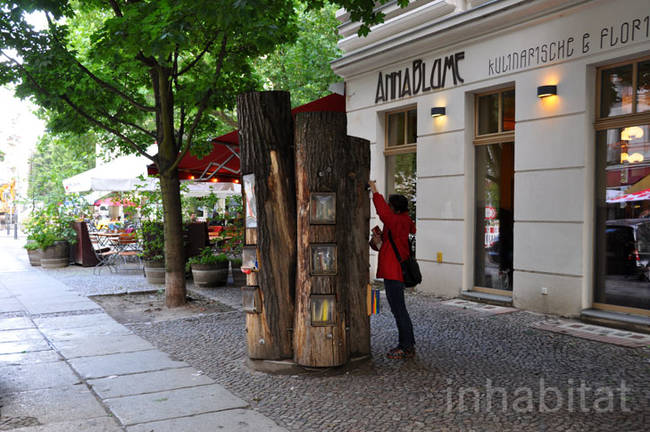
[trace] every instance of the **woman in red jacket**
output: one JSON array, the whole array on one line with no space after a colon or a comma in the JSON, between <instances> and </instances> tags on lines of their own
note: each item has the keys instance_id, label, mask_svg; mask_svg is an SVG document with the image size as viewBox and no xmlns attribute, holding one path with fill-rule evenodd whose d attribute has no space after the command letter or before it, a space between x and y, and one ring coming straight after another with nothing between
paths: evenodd
<instances>
[{"instance_id":1,"label":"woman in red jacket","mask_svg":"<svg viewBox=\"0 0 650 432\"><path fill-rule=\"evenodd\" d=\"M383 196L377 191L375 181L369 182L373 195L373 202L379 218L384 224L382 239L383 241L379 253L377 273L377 278L383 278L386 295L397 325L399 336L399 342L397 347L392 349L386 354L389 359L402 359L414 357L415 353L415 343L412 323L405 304L403 279L400 261L399 261L389 238L391 237L402 261L406 259L410 254L408 239L409 234L415 234L416 228L408 213L408 199L402 195L389 195L388 205Z\"/></svg>"}]
</instances>

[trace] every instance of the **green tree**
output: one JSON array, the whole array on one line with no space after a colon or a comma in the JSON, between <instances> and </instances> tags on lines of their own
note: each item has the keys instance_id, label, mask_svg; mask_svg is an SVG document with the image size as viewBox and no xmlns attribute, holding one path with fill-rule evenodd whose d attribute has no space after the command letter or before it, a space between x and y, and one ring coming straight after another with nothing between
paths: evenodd
<instances>
[{"instance_id":1,"label":"green tree","mask_svg":"<svg viewBox=\"0 0 650 432\"><path fill-rule=\"evenodd\" d=\"M81 135L63 134L56 136L49 134L43 135L37 143L36 150L30 159L30 166L28 196L29 200L47 202L60 199L65 193L62 183L64 179L95 167L95 149L96 135L89 133Z\"/></svg>"},{"instance_id":2,"label":"green tree","mask_svg":"<svg viewBox=\"0 0 650 432\"><path fill-rule=\"evenodd\" d=\"M0 44L3 60L0 66L0 82L17 82L17 95L29 98L52 113L48 127L54 132L82 133L93 129L110 133L113 138L106 143L128 153L139 153L153 161L159 168L164 210L166 276L166 302L169 307L185 303L185 283L178 164L191 147L198 154L206 151L216 126L215 118L205 112L233 107L236 94L258 88L248 60L272 52L276 44L291 41L295 34L295 13L292 0L232 0L228 1L194 0L86 0L82 1L30 0L4 1L0 23ZM26 14L35 11L45 13L49 24L47 30L37 31L26 19ZM154 140L157 144L157 154L146 154L145 149ZM91 29L79 24L88 21L88 16L95 16Z\"/></svg>"},{"instance_id":3,"label":"green tree","mask_svg":"<svg viewBox=\"0 0 650 432\"><path fill-rule=\"evenodd\" d=\"M120 148L125 153L140 153L155 163L160 173L164 212L166 276L166 302L169 307L185 303L185 287L178 163L190 149L196 154L204 154L209 148L209 140L221 124L213 114L233 109L236 94L258 88L249 60L272 53L276 45L294 41L296 30L294 0L4 0L0 10L0 84L17 83L17 96L29 98L52 113L48 126L52 132L84 133L90 130L107 132L111 138L106 140L106 145ZM352 19L371 24L381 20L381 14L374 11L374 2L365 0L349 0L336 3L349 9ZM27 13L44 13L49 23L47 30L37 30L26 19ZM157 145L157 154L147 154L145 150L153 140ZM309 6L318 10L325 2L317 0Z\"/></svg>"},{"instance_id":4,"label":"green tree","mask_svg":"<svg viewBox=\"0 0 650 432\"><path fill-rule=\"evenodd\" d=\"M334 74L329 63L341 55L340 50L336 47L339 37L337 27L339 23L335 16L338 6L331 3L325 3L321 9L309 9L307 3L299 2L296 8L298 15L298 32L295 42L283 44L277 47L273 53L255 60L254 65L256 72L262 79L267 90L288 90L291 94L292 106L301 105L324 96L328 93L328 85L340 81L340 77Z\"/></svg>"}]
</instances>

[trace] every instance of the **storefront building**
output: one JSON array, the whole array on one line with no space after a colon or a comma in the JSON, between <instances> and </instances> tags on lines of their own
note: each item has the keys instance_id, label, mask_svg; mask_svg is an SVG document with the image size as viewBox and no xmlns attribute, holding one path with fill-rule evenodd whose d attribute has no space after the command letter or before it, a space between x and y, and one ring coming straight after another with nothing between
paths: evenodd
<instances>
[{"instance_id":1,"label":"storefront building","mask_svg":"<svg viewBox=\"0 0 650 432\"><path fill-rule=\"evenodd\" d=\"M424 278L419 291L449 297L464 295L510 299L517 308L574 317L593 309L650 318L650 61L650 0L419 0L400 10L395 1L382 6L387 18L364 39L355 35L359 25L349 22L344 12L340 12L343 57L333 62L333 70L345 80L349 135L364 137L371 141L372 175L387 194L398 192L411 198L417 225L417 256Z\"/></svg>"}]
</instances>

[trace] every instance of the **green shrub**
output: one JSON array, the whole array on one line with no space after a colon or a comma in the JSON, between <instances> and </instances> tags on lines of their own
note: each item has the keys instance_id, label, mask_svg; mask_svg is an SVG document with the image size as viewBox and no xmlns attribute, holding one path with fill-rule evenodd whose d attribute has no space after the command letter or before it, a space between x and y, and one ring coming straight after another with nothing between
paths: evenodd
<instances>
[{"instance_id":1,"label":"green shrub","mask_svg":"<svg viewBox=\"0 0 650 432\"><path fill-rule=\"evenodd\" d=\"M164 262L164 227L162 222L146 221L142 221L141 227L138 231L142 246L142 251L140 255L141 259L147 261Z\"/></svg>"},{"instance_id":2,"label":"green shrub","mask_svg":"<svg viewBox=\"0 0 650 432\"><path fill-rule=\"evenodd\" d=\"M75 216L67 211L64 205L57 203L52 203L42 208L34 210L25 225L25 231L30 242L24 246L27 250L45 249L58 241L67 241L71 244L75 244L77 240L77 234L73 227Z\"/></svg>"},{"instance_id":3,"label":"green shrub","mask_svg":"<svg viewBox=\"0 0 650 432\"><path fill-rule=\"evenodd\" d=\"M192 257L188 260L186 266L188 270L192 264L215 264L219 263L228 262L228 256L222 253L218 254L215 253L212 248L208 246L209 247L204 247L199 255Z\"/></svg>"}]
</instances>

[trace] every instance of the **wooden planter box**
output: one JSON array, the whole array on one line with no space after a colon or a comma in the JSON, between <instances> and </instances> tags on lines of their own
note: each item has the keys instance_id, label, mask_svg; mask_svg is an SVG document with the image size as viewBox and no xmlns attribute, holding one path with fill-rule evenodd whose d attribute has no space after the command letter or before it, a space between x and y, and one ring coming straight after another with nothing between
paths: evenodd
<instances>
[{"instance_id":1,"label":"wooden planter box","mask_svg":"<svg viewBox=\"0 0 650 432\"><path fill-rule=\"evenodd\" d=\"M27 250L27 252L29 260L31 266L41 266L41 262L42 250L40 249L36 249L34 250Z\"/></svg>"},{"instance_id":2,"label":"wooden planter box","mask_svg":"<svg viewBox=\"0 0 650 432\"><path fill-rule=\"evenodd\" d=\"M57 241L52 245L42 250L41 261L41 267L45 269L50 269L67 267L69 263L69 243L66 241Z\"/></svg>"},{"instance_id":3,"label":"wooden planter box","mask_svg":"<svg viewBox=\"0 0 650 432\"><path fill-rule=\"evenodd\" d=\"M194 283L197 287L213 287L224 286L227 284L227 280L229 267L229 261L212 264L192 264L191 266Z\"/></svg>"},{"instance_id":4,"label":"wooden planter box","mask_svg":"<svg viewBox=\"0 0 650 432\"><path fill-rule=\"evenodd\" d=\"M144 266L145 277L146 277L148 283L153 284L165 284L165 267L164 262L150 261L145 261Z\"/></svg>"}]
</instances>

